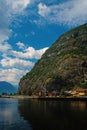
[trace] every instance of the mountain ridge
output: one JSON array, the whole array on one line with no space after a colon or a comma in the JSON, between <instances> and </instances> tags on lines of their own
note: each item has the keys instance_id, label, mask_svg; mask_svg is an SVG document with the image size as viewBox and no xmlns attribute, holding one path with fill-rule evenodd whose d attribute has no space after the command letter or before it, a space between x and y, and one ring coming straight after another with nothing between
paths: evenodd
<instances>
[{"instance_id":1,"label":"mountain ridge","mask_svg":"<svg viewBox=\"0 0 87 130\"><path fill-rule=\"evenodd\" d=\"M7 94L13 94L17 92L17 90L13 85L8 82L4 81L0 81L0 94L6 93Z\"/></svg>"}]
</instances>

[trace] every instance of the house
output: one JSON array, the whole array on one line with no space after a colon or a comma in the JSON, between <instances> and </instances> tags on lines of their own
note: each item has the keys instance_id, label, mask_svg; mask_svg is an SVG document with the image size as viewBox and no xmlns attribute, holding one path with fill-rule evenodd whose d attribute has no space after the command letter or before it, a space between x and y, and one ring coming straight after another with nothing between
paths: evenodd
<instances>
[{"instance_id":1,"label":"house","mask_svg":"<svg viewBox=\"0 0 87 130\"><path fill-rule=\"evenodd\" d=\"M80 96L86 96L87 94L87 89L78 88L76 91L79 97Z\"/></svg>"},{"instance_id":2,"label":"house","mask_svg":"<svg viewBox=\"0 0 87 130\"><path fill-rule=\"evenodd\" d=\"M50 93L52 93L52 96L58 96L59 94L60 93L56 90L54 90Z\"/></svg>"},{"instance_id":3,"label":"house","mask_svg":"<svg viewBox=\"0 0 87 130\"><path fill-rule=\"evenodd\" d=\"M52 90L51 92L47 92L46 95L46 96L51 97L55 96L59 96L59 92L56 90Z\"/></svg>"},{"instance_id":4,"label":"house","mask_svg":"<svg viewBox=\"0 0 87 130\"><path fill-rule=\"evenodd\" d=\"M78 94L76 90L72 90L71 93L71 95L76 96Z\"/></svg>"},{"instance_id":5,"label":"house","mask_svg":"<svg viewBox=\"0 0 87 130\"><path fill-rule=\"evenodd\" d=\"M64 91L64 95L69 96L73 95L72 94L71 95L72 91L68 90L66 91Z\"/></svg>"},{"instance_id":6,"label":"house","mask_svg":"<svg viewBox=\"0 0 87 130\"><path fill-rule=\"evenodd\" d=\"M87 89L78 88L75 90L66 91L64 92L66 96L73 96L77 97L82 96L86 96L87 94Z\"/></svg>"}]
</instances>

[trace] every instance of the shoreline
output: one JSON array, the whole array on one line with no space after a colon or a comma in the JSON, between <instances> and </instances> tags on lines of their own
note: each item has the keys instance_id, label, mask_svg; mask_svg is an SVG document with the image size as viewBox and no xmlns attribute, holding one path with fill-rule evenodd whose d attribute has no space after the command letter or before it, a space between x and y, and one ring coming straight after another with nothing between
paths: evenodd
<instances>
[{"instance_id":1,"label":"shoreline","mask_svg":"<svg viewBox=\"0 0 87 130\"><path fill-rule=\"evenodd\" d=\"M0 98L7 98L20 99L38 99L38 97L36 96L31 96L19 95L1 95Z\"/></svg>"},{"instance_id":2,"label":"shoreline","mask_svg":"<svg viewBox=\"0 0 87 130\"><path fill-rule=\"evenodd\" d=\"M32 96L18 95L1 95L0 98L6 98L19 99L34 99L43 100L50 101L48 100L53 100L56 101L54 100L59 101L87 101L87 96L75 97L70 97L72 96L68 97L44 97Z\"/></svg>"},{"instance_id":3,"label":"shoreline","mask_svg":"<svg viewBox=\"0 0 87 130\"><path fill-rule=\"evenodd\" d=\"M50 98L47 97L43 98L45 97L41 97L37 99L42 100L49 100L62 101L87 101L87 97L48 97Z\"/></svg>"}]
</instances>

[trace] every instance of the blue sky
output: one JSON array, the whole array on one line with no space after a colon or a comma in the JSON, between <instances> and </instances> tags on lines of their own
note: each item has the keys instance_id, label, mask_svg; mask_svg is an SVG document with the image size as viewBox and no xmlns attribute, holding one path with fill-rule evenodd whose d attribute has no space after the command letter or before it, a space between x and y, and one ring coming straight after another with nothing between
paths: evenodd
<instances>
[{"instance_id":1,"label":"blue sky","mask_svg":"<svg viewBox=\"0 0 87 130\"><path fill-rule=\"evenodd\" d=\"M60 35L73 28L79 25L83 24L87 22L87 0L36 0L0 0L0 81L6 81L11 83L17 87L21 77L31 70L34 65L38 59L40 59L42 55L56 40Z\"/></svg>"}]
</instances>

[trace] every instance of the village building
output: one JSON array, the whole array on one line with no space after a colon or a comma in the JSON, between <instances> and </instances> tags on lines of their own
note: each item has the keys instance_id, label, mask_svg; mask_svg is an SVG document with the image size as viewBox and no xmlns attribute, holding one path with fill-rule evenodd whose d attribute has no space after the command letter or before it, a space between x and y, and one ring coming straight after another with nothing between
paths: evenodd
<instances>
[{"instance_id":1,"label":"village building","mask_svg":"<svg viewBox=\"0 0 87 130\"><path fill-rule=\"evenodd\" d=\"M77 88L76 90L72 90L66 91L63 93L67 96L73 96L78 97L83 96L87 96L87 89Z\"/></svg>"},{"instance_id":2,"label":"village building","mask_svg":"<svg viewBox=\"0 0 87 130\"><path fill-rule=\"evenodd\" d=\"M76 91L79 97L80 96L86 96L87 94L87 89L80 89L82 88L76 90Z\"/></svg>"}]
</instances>

